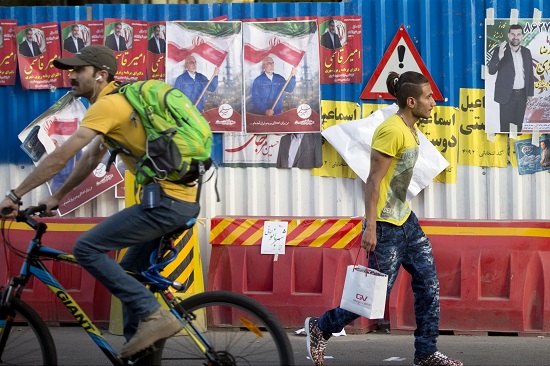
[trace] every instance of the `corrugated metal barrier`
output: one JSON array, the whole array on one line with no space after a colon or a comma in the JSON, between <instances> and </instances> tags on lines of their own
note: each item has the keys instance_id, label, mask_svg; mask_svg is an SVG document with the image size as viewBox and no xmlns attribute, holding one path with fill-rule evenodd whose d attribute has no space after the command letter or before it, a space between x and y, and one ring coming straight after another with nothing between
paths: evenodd
<instances>
[{"instance_id":1,"label":"corrugated metal barrier","mask_svg":"<svg viewBox=\"0 0 550 366\"><path fill-rule=\"evenodd\" d=\"M520 18L531 18L535 7L544 15L550 14L550 2L530 0L518 2L498 1L355 0L351 2L331 3L254 3L191 5L99 5L75 7L0 7L0 18L17 20L19 24L88 19L97 20L109 17L154 21L159 20L206 20L225 15L231 20L258 18L355 15L362 15L363 49L363 82L359 84L321 85L321 99L361 103L359 96L381 59L400 25L404 25L445 99L440 105L458 107L460 88L485 88L480 72L484 59L484 24L487 8L494 8L494 18L508 18L512 7L518 8ZM222 200L217 204L213 184L206 185L201 201L202 207L201 217L228 216L363 216L362 187L360 180L311 176L310 170L265 168L221 168L219 172L218 184ZM433 183L413 200L413 208L419 217L445 219L550 220L550 176L547 172L521 176L510 165L506 168L458 166L457 184ZM18 184L33 166L19 147L17 133L67 91L23 90L18 79L14 87L0 87L0 97L3 115L2 143L0 147L0 193ZM71 214L80 217L106 216L123 208L123 202L107 192ZM203 255L208 254L207 237L210 227L199 228ZM25 204L35 203L47 192L44 188L24 198ZM217 160L221 162L222 136L217 134L214 147Z\"/></svg>"}]
</instances>

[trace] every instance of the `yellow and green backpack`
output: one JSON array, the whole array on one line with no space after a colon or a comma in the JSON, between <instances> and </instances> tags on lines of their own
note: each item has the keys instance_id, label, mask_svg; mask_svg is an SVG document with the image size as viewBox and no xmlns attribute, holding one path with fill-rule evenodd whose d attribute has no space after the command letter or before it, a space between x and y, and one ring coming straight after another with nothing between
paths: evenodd
<instances>
[{"instance_id":1,"label":"yellow and green backpack","mask_svg":"<svg viewBox=\"0 0 550 366\"><path fill-rule=\"evenodd\" d=\"M134 155L125 147L118 142L105 136L106 142L114 148L110 157L109 166L113 163L117 153L123 153L135 159L136 184L146 184L159 180L166 180L180 184L191 184L201 177L210 167L213 162L211 158L212 133L208 123L197 109L181 91L164 82L157 80L146 80L121 85L109 94L119 93L124 95L133 107L146 131L147 138L145 154L139 157ZM134 114L132 118L134 123L138 123Z\"/></svg>"}]
</instances>

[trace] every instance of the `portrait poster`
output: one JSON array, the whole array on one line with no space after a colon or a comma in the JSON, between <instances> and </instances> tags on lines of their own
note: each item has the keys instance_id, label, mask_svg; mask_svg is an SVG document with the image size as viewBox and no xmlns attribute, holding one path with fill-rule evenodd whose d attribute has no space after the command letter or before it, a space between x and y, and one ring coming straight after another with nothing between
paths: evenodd
<instances>
[{"instance_id":1,"label":"portrait poster","mask_svg":"<svg viewBox=\"0 0 550 366\"><path fill-rule=\"evenodd\" d=\"M16 44L15 29L17 24L17 20L4 20L0 20L0 85L15 85L17 62L17 53Z\"/></svg>"},{"instance_id":2,"label":"portrait poster","mask_svg":"<svg viewBox=\"0 0 550 366\"><path fill-rule=\"evenodd\" d=\"M459 101L460 103L458 122L459 121L457 134L459 143L458 150L458 164L470 166L499 167L506 167L508 163L508 134L495 134L494 141L490 141L485 125L487 115L484 106L487 99L483 89L465 88L461 88Z\"/></svg>"},{"instance_id":3,"label":"portrait poster","mask_svg":"<svg viewBox=\"0 0 550 366\"><path fill-rule=\"evenodd\" d=\"M498 133L532 133L537 130L542 133L550 131L550 104L546 101L550 95L549 87L550 83L550 46L548 42L550 35L550 19L542 19L535 23L530 19L518 19L516 24L511 24L510 19L495 19L485 24L485 66L486 126L487 132ZM523 63L524 77L515 78L514 65L511 49L520 53ZM501 117L501 108L504 112Z\"/></svg>"},{"instance_id":4,"label":"portrait poster","mask_svg":"<svg viewBox=\"0 0 550 366\"><path fill-rule=\"evenodd\" d=\"M543 135L545 134L539 136L539 146L533 145L533 141L531 139L517 140L514 143L516 155L518 171L519 175L531 174L542 171L550 170L550 135Z\"/></svg>"},{"instance_id":5,"label":"portrait poster","mask_svg":"<svg viewBox=\"0 0 550 366\"><path fill-rule=\"evenodd\" d=\"M213 132L243 132L242 121L243 102L242 91L242 22L217 22L209 21L191 22L183 21L181 22L167 22L167 37L166 82L181 90L197 108L208 122Z\"/></svg>"},{"instance_id":6,"label":"portrait poster","mask_svg":"<svg viewBox=\"0 0 550 366\"><path fill-rule=\"evenodd\" d=\"M23 90L34 89L48 89L57 88L62 86L62 71L54 67L53 60L59 58L61 53L60 46L58 24L57 22L44 23L21 26L16 26L15 33L18 51L18 59L19 73Z\"/></svg>"},{"instance_id":7,"label":"portrait poster","mask_svg":"<svg viewBox=\"0 0 550 366\"><path fill-rule=\"evenodd\" d=\"M103 45L103 21L94 21L80 20L78 21L64 21L60 22L61 40L61 57L72 57L84 47L92 45ZM71 87L68 70L62 70L63 78L63 87Z\"/></svg>"},{"instance_id":8,"label":"portrait poster","mask_svg":"<svg viewBox=\"0 0 550 366\"><path fill-rule=\"evenodd\" d=\"M317 21L250 22L243 23L245 100L245 129L247 133L297 133L320 132L320 93L319 70L319 45Z\"/></svg>"},{"instance_id":9,"label":"portrait poster","mask_svg":"<svg viewBox=\"0 0 550 366\"><path fill-rule=\"evenodd\" d=\"M79 99L75 99L72 92L68 92L46 111L29 124L18 136L22 143L21 147L31 158L34 164L38 165L46 155L51 153L66 141L76 130L86 111L85 107ZM103 160L88 178L66 195L59 203L58 213L62 216L76 209L100 194L122 181L122 176L115 168L106 173L106 167L109 156L107 153ZM47 183L50 193L57 191L67 178L86 148L71 159L66 166Z\"/></svg>"},{"instance_id":10,"label":"portrait poster","mask_svg":"<svg viewBox=\"0 0 550 366\"><path fill-rule=\"evenodd\" d=\"M319 17L318 19L320 42L320 56L321 84L335 84L358 83L362 83L362 20L361 16L340 16L338 17Z\"/></svg>"},{"instance_id":11,"label":"portrait poster","mask_svg":"<svg viewBox=\"0 0 550 366\"><path fill-rule=\"evenodd\" d=\"M104 45L112 49L117 59L118 65L118 69L114 79L121 82L132 82L146 79L146 64L148 23L144 21L122 19L104 18Z\"/></svg>"},{"instance_id":12,"label":"portrait poster","mask_svg":"<svg viewBox=\"0 0 550 366\"><path fill-rule=\"evenodd\" d=\"M148 22L148 28L147 55L146 59L147 65L147 79L160 80L164 81L166 77L166 22Z\"/></svg>"}]
</instances>

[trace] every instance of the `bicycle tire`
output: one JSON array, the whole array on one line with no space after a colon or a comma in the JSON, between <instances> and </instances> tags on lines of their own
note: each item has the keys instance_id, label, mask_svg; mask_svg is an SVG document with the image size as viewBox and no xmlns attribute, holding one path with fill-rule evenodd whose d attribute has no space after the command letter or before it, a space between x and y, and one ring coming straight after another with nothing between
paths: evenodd
<instances>
[{"instance_id":1,"label":"bicycle tire","mask_svg":"<svg viewBox=\"0 0 550 366\"><path fill-rule=\"evenodd\" d=\"M194 295L180 302L179 305L200 318L200 310L205 309L207 329L203 334L216 353L223 360L218 365L294 365L294 357L292 347L286 333L273 314L261 304L241 294L223 291L211 291ZM169 338L162 351L162 365L188 365L207 364L206 357L188 335L182 335ZM183 312L176 307L181 317ZM193 321L196 326L201 320Z\"/></svg>"},{"instance_id":2,"label":"bicycle tire","mask_svg":"<svg viewBox=\"0 0 550 366\"><path fill-rule=\"evenodd\" d=\"M9 332L3 346L3 350L0 355L0 365L57 365L57 353L53 339L45 323L33 309L19 298L13 297L10 301L9 309L5 309L9 315L5 325L5 331Z\"/></svg>"}]
</instances>

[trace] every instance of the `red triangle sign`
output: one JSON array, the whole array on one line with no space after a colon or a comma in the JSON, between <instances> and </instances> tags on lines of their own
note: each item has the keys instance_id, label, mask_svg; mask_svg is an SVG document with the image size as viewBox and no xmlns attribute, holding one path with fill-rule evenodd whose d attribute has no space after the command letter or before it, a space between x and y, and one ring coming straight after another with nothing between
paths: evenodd
<instances>
[{"instance_id":1,"label":"red triangle sign","mask_svg":"<svg viewBox=\"0 0 550 366\"><path fill-rule=\"evenodd\" d=\"M360 99L396 99L388 93L386 85L386 78L390 71L394 71L401 74L407 71L415 71L423 74L428 79L432 89L434 99L441 101L443 97L432 78L406 30L402 24L399 29L373 74L360 96Z\"/></svg>"}]
</instances>

